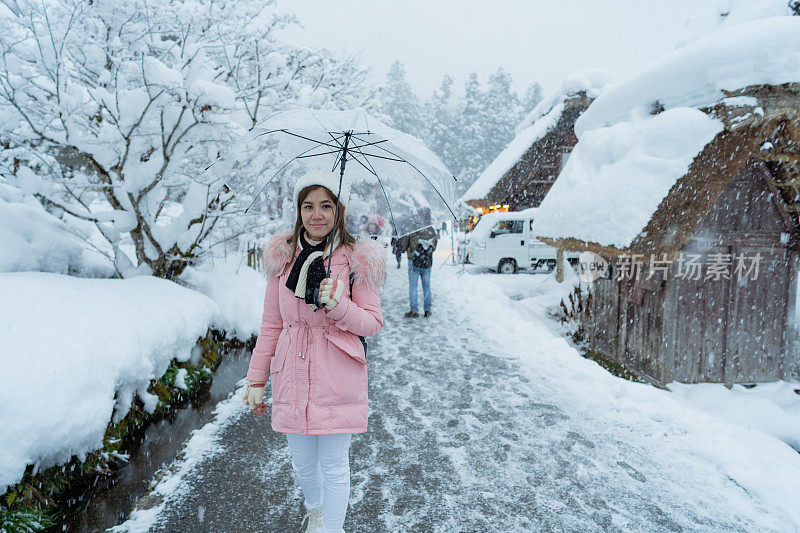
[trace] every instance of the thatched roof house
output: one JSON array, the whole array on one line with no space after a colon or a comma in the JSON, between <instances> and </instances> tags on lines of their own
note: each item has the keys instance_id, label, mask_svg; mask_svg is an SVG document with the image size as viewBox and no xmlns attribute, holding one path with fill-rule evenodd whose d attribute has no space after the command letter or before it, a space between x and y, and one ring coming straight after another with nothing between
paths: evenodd
<instances>
[{"instance_id":1,"label":"thatched roof house","mask_svg":"<svg viewBox=\"0 0 800 533\"><path fill-rule=\"evenodd\" d=\"M800 376L797 309L800 292L800 72L791 68L800 56L800 17L753 22L716 35L662 58L650 67L605 91L575 124L579 140L571 160L540 207L538 227L543 241L566 250L592 250L613 265L611 276L592 284L591 316L586 324L591 349L663 384L670 381L759 382ZM753 61L768 49L775 62Z\"/></svg>"},{"instance_id":2,"label":"thatched roof house","mask_svg":"<svg viewBox=\"0 0 800 533\"><path fill-rule=\"evenodd\" d=\"M460 199L483 212L489 211L492 206L504 206L504 210L515 211L538 206L561 170L577 140L573 130L576 119L584 112L598 93L613 77L608 71L598 69L582 70L565 79L560 88L541 102L536 107L517 127L515 137Z\"/></svg>"},{"instance_id":3,"label":"thatched roof house","mask_svg":"<svg viewBox=\"0 0 800 533\"><path fill-rule=\"evenodd\" d=\"M787 224L786 230L792 232L799 230L800 199L800 84L787 84L779 86L755 86L732 92L731 95L753 97L754 106L728 105L725 98L713 106L700 110L724 122L724 129L702 148L685 173L671 186L667 194L650 213L648 221L627 245L600 239L594 241L588 238L542 236L546 241L568 250L587 250L609 257L616 257L622 254L667 255L668 259L685 249L703 221L707 218L723 192L730 191L732 182L748 168L758 169L765 180L765 187L772 193L780 214ZM737 212L730 215L743 220L742 230L753 229L747 212ZM727 212L733 211L730 206L718 205ZM596 205L597 211L606 211L602 205Z\"/></svg>"}]
</instances>

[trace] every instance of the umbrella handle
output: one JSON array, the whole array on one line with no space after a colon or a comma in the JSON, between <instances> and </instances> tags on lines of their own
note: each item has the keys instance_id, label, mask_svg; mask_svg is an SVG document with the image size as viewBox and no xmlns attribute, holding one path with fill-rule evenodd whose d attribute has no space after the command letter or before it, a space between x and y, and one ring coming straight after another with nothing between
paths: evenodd
<instances>
[{"instance_id":1,"label":"umbrella handle","mask_svg":"<svg viewBox=\"0 0 800 533\"><path fill-rule=\"evenodd\" d=\"M313 292L314 296L314 302L318 309L320 309L324 307L324 305L320 303L319 298L319 287L316 287Z\"/></svg>"},{"instance_id":2,"label":"umbrella handle","mask_svg":"<svg viewBox=\"0 0 800 533\"><path fill-rule=\"evenodd\" d=\"M330 245L330 251L327 270L327 277L330 278L332 257L334 252L333 247L335 239L336 228L338 224L340 200L344 172L347 159L347 153L350 135L353 133L348 131L345 135L344 145L341 158L339 183L338 188L334 224L331 234Z\"/></svg>"}]
</instances>

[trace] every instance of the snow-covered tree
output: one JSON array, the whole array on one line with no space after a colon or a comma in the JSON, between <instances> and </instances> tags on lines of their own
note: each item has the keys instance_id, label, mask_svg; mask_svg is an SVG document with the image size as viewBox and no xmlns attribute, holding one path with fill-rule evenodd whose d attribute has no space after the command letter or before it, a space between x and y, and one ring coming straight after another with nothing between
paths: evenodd
<instances>
[{"instance_id":1,"label":"snow-covered tree","mask_svg":"<svg viewBox=\"0 0 800 533\"><path fill-rule=\"evenodd\" d=\"M424 137L427 129L426 121L424 115L424 108L420 100L407 81L405 69L401 62L396 61L390 66L387 76L386 82L380 89L378 95L380 113L389 120L391 126L399 130L420 138Z\"/></svg>"},{"instance_id":2,"label":"snow-covered tree","mask_svg":"<svg viewBox=\"0 0 800 533\"><path fill-rule=\"evenodd\" d=\"M543 92L540 83L532 83L526 90L522 98L523 116L534 109L543 98Z\"/></svg>"},{"instance_id":3,"label":"snow-covered tree","mask_svg":"<svg viewBox=\"0 0 800 533\"><path fill-rule=\"evenodd\" d=\"M428 121L428 127L424 139L431 150L438 154L444 163L454 172L456 168L460 166L458 125L455 104L453 100L452 89L454 80L450 75L445 75L438 89L434 91L431 100L426 104Z\"/></svg>"},{"instance_id":4,"label":"snow-covered tree","mask_svg":"<svg viewBox=\"0 0 800 533\"><path fill-rule=\"evenodd\" d=\"M513 138L515 129L524 116L538 104L542 97L541 86L536 82L528 88L522 100L512 88L512 77L501 68L489 77L486 87L482 87L476 73L472 73L465 82L463 98L455 98L453 94L453 77L445 75L440 85L427 101L422 102L406 80L404 68L400 62L396 62L390 67L386 83L380 88L377 111L394 127L421 138L442 160L459 180L457 190L464 192Z\"/></svg>"},{"instance_id":5,"label":"snow-covered tree","mask_svg":"<svg viewBox=\"0 0 800 533\"><path fill-rule=\"evenodd\" d=\"M15 11L0 18L0 169L5 180L36 196L47 209L78 226L93 225L120 274L148 273L172 278L195 258L231 204L233 194L203 171L235 137L272 112L292 105L347 107L364 102L363 82L366 73L354 60L338 60L329 53L280 44L274 34L293 19L273 13L272 3L258 0L187 0L180 2L148 2L144 0L16 0ZM121 248L130 243L137 259L133 263Z\"/></svg>"},{"instance_id":6,"label":"snow-covered tree","mask_svg":"<svg viewBox=\"0 0 800 533\"><path fill-rule=\"evenodd\" d=\"M514 129L521 119L522 110L520 101L515 91L512 90L512 77L500 67L494 74L490 75L488 80L484 105L480 116L483 129L485 146L484 153L493 160L514 137Z\"/></svg>"},{"instance_id":7,"label":"snow-covered tree","mask_svg":"<svg viewBox=\"0 0 800 533\"><path fill-rule=\"evenodd\" d=\"M541 88L538 83L532 84L526 92L526 97L522 101L512 88L512 76L500 67L494 74L490 75L485 89L482 88L476 74L471 74L465 84L465 94L461 104L457 121L459 164L455 165L453 170L459 178L459 190L465 191L500 153L514 137L515 128L524 117L541 99Z\"/></svg>"},{"instance_id":8,"label":"snow-covered tree","mask_svg":"<svg viewBox=\"0 0 800 533\"><path fill-rule=\"evenodd\" d=\"M486 149L486 131L484 120L486 116L485 109L485 94L481 87L476 73L471 73L465 84L465 92L457 121L459 137L459 156L461 163L460 167L456 170L462 188L467 187L475 180L491 161Z\"/></svg>"}]
</instances>

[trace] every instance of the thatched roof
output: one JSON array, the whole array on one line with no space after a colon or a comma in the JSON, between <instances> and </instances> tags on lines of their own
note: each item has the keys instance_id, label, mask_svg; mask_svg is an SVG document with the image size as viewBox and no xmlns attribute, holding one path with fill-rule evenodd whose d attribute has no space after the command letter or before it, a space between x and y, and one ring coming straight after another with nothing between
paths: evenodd
<instances>
[{"instance_id":1,"label":"thatched roof","mask_svg":"<svg viewBox=\"0 0 800 533\"><path fill-rule=\"evenodd\" d=\"M531 203L530 198L541 198L540 191L528 193L527 184L532 181L554 180L560 169L560 153L552 148L567 145L570 149L577 141L572 128L577 118L609 83L617 78L614 74L604 69L586 68L572 73L564 79L557 89L537 104L516 128L516 135L460 198L474 207L484 207L498 203L511 205L513 211L536 206ZM546 156L547 151L554 152L554 157Z\"/></svg>"},{"instance_id":2,"label":"thatched roof","mask_svg":"<svg viewBox=\"0 0 800 533\"><path fill-rule=\"evenodd\" d=\"M589 250L612 258L620 254L667 254L670 258L686 245L700 222L705 218L728 183L750 164L766 167L773 178L769 186L778 194L784 217L793 229L795 241L800 225L798 218L800 211L800 84L786 84L778 86L753 86L728 93L728 97L746 96L757 98L758 106L727 105L724 100L702 111L724 123L724 129L695 157L687 173L677 180L652 214L647 224L629 246L622 248L571 238L554 239L543 237L543 242L569 250Z\"/></svg>"},{"instance_id":3,"label":"thatched roof","mask_svg":"<svg viewBox=\"0 0 800 533\"><path fill-rule=\"evenodd\" d=\"M565 99L558 120L533 142L528 147L516 161L497 181L482 200L474 200L469 202L478 205L485 204L492 205L498 203L510 205L511 211L537 206L557 177L561 169L561 151L569 151L577 142L573 129L576 120L588 107L593 99L584 92L580 92Z\"/></svg>"}]
</instances>

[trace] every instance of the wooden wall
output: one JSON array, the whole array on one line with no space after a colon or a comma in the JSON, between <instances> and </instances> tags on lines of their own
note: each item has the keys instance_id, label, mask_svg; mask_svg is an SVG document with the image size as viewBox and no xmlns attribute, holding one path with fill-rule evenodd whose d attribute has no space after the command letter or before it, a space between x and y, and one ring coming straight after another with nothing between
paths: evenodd
<instances>
[{"instance_id":1,"label":"wooden wall","mask_svg":"<svg viewBox=\"0 0 800 533\"><path fill-rule=\"evenodd\" d=\"M684 254L700 254L705 279L708 256L715 253L732 254L731 280L685 279L675 276L678 265L673 262L663 285L628 279L599 280L593 285L592 323L589 328L591 348L630 368L663 383L675 380L683 382L758 382L800 376L799 340L794 318L800 257L791 245L798 240L779 198L770 187L761 167L751 166L728 185L684 249ZM752 257L761 254L757 279L738 279L734 272L735 258L742 254Z\"/></svg>"}]
</instances>

